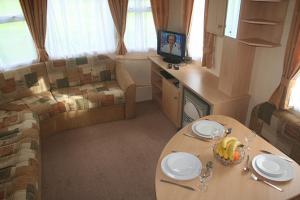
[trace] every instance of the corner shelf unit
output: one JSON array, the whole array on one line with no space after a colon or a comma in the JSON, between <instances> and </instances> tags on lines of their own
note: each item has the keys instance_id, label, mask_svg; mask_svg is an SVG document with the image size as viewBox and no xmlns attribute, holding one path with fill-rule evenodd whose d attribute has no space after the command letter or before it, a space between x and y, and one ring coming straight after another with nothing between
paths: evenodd
<instances>
[{"instance_id":1,"label":"corner shelf unit","mask_svg":"<svg viewBox=\"0 0 300 200\"><path fill-rule=\"evenodd\" d=\"M271 48L280 46L281 38L283 30L283 26L286 15L287 10L288 2L287 0L244 0L241 6L238 33L238 37L237 37L240 42L250 46L259 47L266 47Z\"/></svg>"},{"instance_id":2,"label":"corner shelf unit","mask_svg":"<svg viewBox=\"0 0 300 200\"><path fill-rule=\"evenodd\" d=\"M253 19L241 19L242 22L252 24L267 25L276 25L280 23L282 22L280 22L271 20L261 19L255 18L251 18Z\"/></svg>"},{"instance_id":3,"label":"corner shelf unit","mask_svg":"<svg viewBox=\"0 0 300 200\"><path fill-rule=\"evenodd\" d=\"M250 46L261 47L265 47L269 48L276 47L280 46L280 44L273 43L268 41L257 38L248 38L244 39L239 39L240 42L246 44Z\"/></svg>"}]
</instances>

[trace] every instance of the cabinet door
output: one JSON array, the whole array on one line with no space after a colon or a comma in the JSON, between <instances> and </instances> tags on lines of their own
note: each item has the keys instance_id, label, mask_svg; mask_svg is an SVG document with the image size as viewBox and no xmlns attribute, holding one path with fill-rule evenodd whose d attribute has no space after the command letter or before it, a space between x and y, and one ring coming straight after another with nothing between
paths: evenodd
<instances>
[{"instance_id":1,"label":"cabinet door","mask_svg":"<svg viewBox=\"0 0 300 200\"><path fill-rule=\"evenodd\" d=\"M209 0L208 7L207 23L207 27L206 27L208 32L221 36L225 35L224 34L225 26L226 15L227 7L227 0Z\"/></svg>"},{"instance_id":2,"label":"cabinet door","mask_svg":"<svg viewBox=\"0 0 300 200\"><path fill-rule=\"evenodd\" d=\"M165 79L163 79L162 94L162 104L163 110L166 115L172 122L175 126L179 128L180 126L180 115L179 111L180 105L180 93L178 88L171 82Z\"/></svg>"}]
</instances>

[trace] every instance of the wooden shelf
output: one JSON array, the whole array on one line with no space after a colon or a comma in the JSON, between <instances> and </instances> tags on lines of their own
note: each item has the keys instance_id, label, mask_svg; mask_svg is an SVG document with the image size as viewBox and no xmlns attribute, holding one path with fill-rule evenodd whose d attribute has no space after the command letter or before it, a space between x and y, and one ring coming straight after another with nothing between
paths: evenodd
<instances>
[{"instance_id":1,"label":"wooden shelf","mask_svg":"<svg viewBox=\"0 0 300 200\"><path fill-rule=\"evenodd\" d=\"M251 18L253 19L241 19L242 22L247 23L253 24L264 25L276 25L280 23L281 22L268 20L256 18Z\"/></svg>"},{"instance_id":2,"label":"wooden shelf","mask_svg":"<svg viewBox=\"0 0 300 200\"><path fill-rule=\"evenodd\" d=\"M153 81L152 84L154 86L160 90L162 90L162 81Z\"/></svg>"},{"instance_id":3,"label":"wooden shelf","mask_svg":"<svg viewBox=\"0 0 300 200\"><path fill-rule=\"evenodd\" d=\"M154 69L150 70L155 74L161 77L163 76L161 75L159 70Z\"/></svg>"},{"instance_id":4,"label":"wooden shelf","mask_svg":"<svg viewBox=\"0 0 300 200\"><path fill-rule=\"evenodd\" d=\"M277 47L281 45L279 44L273 43L268 41L257 38L249 38L245 39L239 39L240 42L251 46L260 47L266 47L270 48L273 47Z\"/></svg>"}]
</instances>

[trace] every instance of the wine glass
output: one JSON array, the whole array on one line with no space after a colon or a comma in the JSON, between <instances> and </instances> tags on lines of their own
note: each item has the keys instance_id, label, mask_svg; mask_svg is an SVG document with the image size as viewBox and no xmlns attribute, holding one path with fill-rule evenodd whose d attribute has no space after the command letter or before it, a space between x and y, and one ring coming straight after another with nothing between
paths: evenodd
<instances>
[{"instance_id":1,"label":"wine glass","mask_svg":"<svg viewBox=\"0 0 300 200\"><path fill-rule=\"evenodd\" d=\"M217 128L214 128L211 133L212 137L212 141L213 141L210 147L213 149L214 149L214 147L218 142L221 138L223 138L225 134L225 129L224 131Z\"/></svg>"},{"instance_id":2,"label":"wine glass","mask_svg":"<svg viewBox=\"0 0 300 200\"><path fill-rule=\"evenodd\" d=\"M250 146L256 136L256 133L253 131L249 131L251 132L247 132L245 138L244 137L245 143L245 149L249 151L250 151L251 147L250 149Z\"/></svg>"}]
</instances>

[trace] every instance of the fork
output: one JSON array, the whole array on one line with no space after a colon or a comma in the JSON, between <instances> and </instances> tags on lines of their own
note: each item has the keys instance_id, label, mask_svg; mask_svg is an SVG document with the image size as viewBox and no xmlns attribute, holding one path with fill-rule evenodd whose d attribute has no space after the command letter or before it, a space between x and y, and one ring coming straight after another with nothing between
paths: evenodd
<instances>
[{"instance_id":1,"label":"fork","mask_svg":"<svg viewBox=\"0 0 300 200\"><path fill-rule=\"evenodd\" d=\"M269 182L259 178L255 175L252 173L251 176L252 179L256 181L260 181L278 190L281 192L284 192L282 191L284 190L279 187L274 185Z\"/></svg>"}]
</instances>

